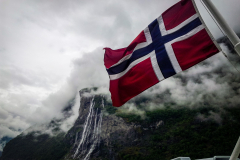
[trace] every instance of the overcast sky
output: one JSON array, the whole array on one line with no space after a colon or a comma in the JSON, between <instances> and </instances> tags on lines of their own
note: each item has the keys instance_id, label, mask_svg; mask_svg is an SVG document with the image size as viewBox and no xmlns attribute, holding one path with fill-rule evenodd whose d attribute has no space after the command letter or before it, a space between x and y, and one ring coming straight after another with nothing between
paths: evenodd
<instances>
[{"instance_id":1,"label":"overcast sky","mask_svg":"<svg viewBox=\"0 0 240 160\"><path fill-rule=\"evenodd\" d=\"M72 97L75 97L78 91L83 88L95 86L101 88L101 92L108 94L108 86L109 80L103 64L103 56L104 52L101 48L110 47L114 49L125 47L151 22L172 5L179 1L177 0L123 0L119 1L113 0L93 0L89 1L85 0L0 0L0 110L0 137L7 136L13 137L19 134L23 130L36 123L42 123L47 121L54 117L59 116L60 111ZM230 25L236 32L240 32L240 12L239 8L240 4L240 0L212 0ZM201 2L196 0L204 19L215 38L222 37L221 33L202 6ZM173 88L178 81L173 79L164 81L165 91L166 87ZM214 65L209 67L214 67L218 66L219 62L228 64L228 61L218 57ZM199 67L187 74L193 74L204 68ZM215 82L203 82L206 84L211 84Z\"/></svg>"}]
</instances>

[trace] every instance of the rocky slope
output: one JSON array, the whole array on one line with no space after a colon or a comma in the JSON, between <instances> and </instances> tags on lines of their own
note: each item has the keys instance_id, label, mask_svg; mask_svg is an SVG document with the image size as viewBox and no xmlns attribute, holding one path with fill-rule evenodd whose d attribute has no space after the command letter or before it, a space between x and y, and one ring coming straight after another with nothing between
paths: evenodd
<instances>
[{"instance_id":1,"label":"rocky slope","mask_svg":"<svg viewBox=\"0 0 240 160\"><path fill-rule=\"evenodd\" d=\"M81 101L81 105L79 111L79 116L76 121L73 127L69 131L65 137L70 141L72 147L69 153L64 159L89 159L91 155L91 157L99 157L102 153L100 151L103 146L105 147L107 152L108 158L115 157L117 153L114 153L112 148L114 143L120 143L123 145L130 145L129 139L134 139L135 137L134 129L134 124L128 124L121 118L107 112L107 108L112 107L106 100L104 96L100 95L90 95L90 90L86 89L81 91L80 90Z\"/></svg>"},{"instance_id":2,"label":"rocky slope","mask_svg":"<svg viewBox=\"0 0 240 160\"><path fill-rule=\"evenodd\" d=\"M188 156L193 159L196 158L211 157L217 155L230 155L233 148L240 133L240 111L239 107L227 108L222 112L223 108L219 109L209 107L205 107L194 110L185 108L173 109L167 107L163 109L151 111L146 111L145 120L134 114L126 114L120 113L114 108L110 104L103 95L92 95L90 89L80 90L81 102L79 110L79 115L72 128L66 133L62 132L58 127L58 123L56 120L49 123L47 128L51 128L55 134L51 135L45 132L33 131L26 134L22 134L10 141L3 150L3 154L1 160L69 160L77 159L108 160L118 160L127 159L140 160L142 159L147 160L158 159L165 160L180 156ZM222 115L221 123L215 121L212 117L213 112Z\"/></svg>"},{"instance_id":3,"label":"rocky slope","mask_svg":"<svg viewBox=\"0 0 240 160\"><path fill-rule=\"evenodd\" d=\"M132 144L127 140L135 138L134 129L134 125L126 123L122 118L110 113L115 111L109 103L107 102L105 97L101 95L90 95L91 89L84 89L79 92L81 99L81 104L79 110L79 116L71 129L66 134L59 129L59 124L58 120L52 120L49 124L38 127L37 131L32 128L28 129L29 131L18 136L8 143L3 152L1 160L14 159L24 160L37 159L90 159L90 157L97 157L101 154L99 151L102 146L107 147L106 151L109 157L114 157L117 155L112 151L113 143L120 143L123 145L128 145ZM42 131L38 130L42 128Z\"/></svg>"},{"instance_id":4,"label":"rocky slope","mask_svg":"<svg viewBox=\"0 0 240 160\"><path fill-rule=\"evenodd\" d=\"M81 98L80 101L79 115L73 126L67 133L62 131L59 126L64 119L59 120L55 119L48 124L36 128L32 127L22 134L11 140L4 148L2 156L0 160L71 160L75 159L110 160L122 160L126 159L137 160L151 160L155 159L168 160L179 156L195 158L212 157L216 155L230 155L235 144L240 134L240 111L239 104L235 103L229 106L223 100L216 106L210 107L212 99L208 100L208 95L204 95L202 100L203 104L196 104L195 109L189 109L185 106L178 105L173 101L162 101L170 96L168 92L165 92L160 95L154 95L157 99L161 98L161 101L156 100L155 103L165 106L164 108L152 110L144 110L149 101L153 102L155 100L144 98L136 99L135 104L137 108L141 108L145 114L144 118L134 114L121 113L109 103L103 95L95 95L91 94L91 89L84 89L79 92ZM226 38L222 38L218 42L225 43L231 52L228 56L233 63L239 64L239 57L233 53L232 47ZM234 75L228 84L232 86L232 91L239 95L239 78ZM70 116L72 104L70 100L69 106L64 109L64 117ZM222 68L218 68L215 72L222 73ZM178 78L185 81L183 77L179 76ZM215 92L213 96L216 100ZM200 81L195 82L200 84Z\"/></svg>"},{"instance_id":5,"label":"rocky slope","mask_svg":"<svg viewBox=\"0 0 240 160\"><path fill-rule=\"evenodd\" d=\"M6 143L7 143L13 138L7 137L2 137L0 140L0 156L1 158L3 148L5 147Z\"/></svg>"}]
</instances>

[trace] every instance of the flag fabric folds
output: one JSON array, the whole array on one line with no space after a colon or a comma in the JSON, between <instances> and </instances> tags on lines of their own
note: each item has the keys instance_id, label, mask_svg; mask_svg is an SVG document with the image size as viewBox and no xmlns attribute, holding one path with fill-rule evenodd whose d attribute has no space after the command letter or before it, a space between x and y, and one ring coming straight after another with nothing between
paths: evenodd
<instances>
[{"instance_id":1,"label":"flag fabric folds","mask_svg":"<svg viewBox=\"0 0 240 160\"><path fill-rule=\"evenodd\" d=\"M192 66L219 52L209 36L200 20L199 16L196 12L191 0L182 0L167 10L144 29L131 43L128 47L115 50L109 48L105 48L104 63L110 79L110 89L113 106L119 107L135 96L152 86L165 79L191 67Z\"/></svg>"}]
</instances>

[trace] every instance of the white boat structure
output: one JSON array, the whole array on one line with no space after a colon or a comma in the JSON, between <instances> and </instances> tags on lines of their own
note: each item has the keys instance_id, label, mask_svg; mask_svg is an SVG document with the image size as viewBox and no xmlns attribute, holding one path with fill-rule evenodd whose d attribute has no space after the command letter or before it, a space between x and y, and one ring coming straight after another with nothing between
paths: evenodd
<instances>
[{"instance_id":1,"label":"white boat structure","mask_svg":"<svg viewBox=\"0 0 240 160\"><path fill-rule=\"evenodd\" d=\"M230 158L230 156L215 156L210 158L196 159L197 160L229 160ZM178 157L176 158L170 160L191 160L190 157ZM237 160L240 160L238 157Z\"/></svg>"}]
</instances>

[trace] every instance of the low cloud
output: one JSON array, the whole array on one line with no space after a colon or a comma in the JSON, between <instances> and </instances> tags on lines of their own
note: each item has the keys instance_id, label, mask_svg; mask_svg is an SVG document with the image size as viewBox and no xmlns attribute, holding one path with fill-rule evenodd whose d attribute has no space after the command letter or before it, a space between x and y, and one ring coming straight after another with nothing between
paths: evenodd
<instances>
[{"instance_id":1,"label":"low cloud","mask_svg":"<svg viewBox=\"0 0 240 160\"><path fill-rule=\"evenodd\" d=\"M4 21L0 25L3 35L0 39L0 137L7 136L14 137L30 126L37 124L46 123L55 117L58 119L66 118L61 111L68 105L71 100L75 99L72 114L67 120L61 123L61 129L65 131L72 125L78 114L77 109L79 106L78 91L83 88L98 87L98 91L92 91L92 94L105 94L110 102L109 83L109 78L105 69L103 62L104 47L111 47L115 49L127 46L151 21L157 17L165 10L179 0L149 1L123 1L119 2L98 0L92 2L74 0L72 1L45 0L41 1L32 0L10 1L0 1L0 16ZM188 70L166 80L152 87L133 99L127 104L119 109L123 112L140 114L138 115L144 115L145 110L153 110L165 107L166 104L172 107L182 106L193 108L210 105L214 107L223 106L233 107L240 103L239 96L240 92L238 75L224 57L219 54ZM230 12L226 11L228 19L232 25L236 27L237 22L235 18L230 17ZM232 0L232 7L237 6L239 0ZM137 108L138 104L145 107L141 109ZM215 4L220 4L225 1L220 0ZM234 55L232 61L237 64ZM223 44L222 47L228 49Z\"/></svg>"},{"instance_id":2,"label":"low cloud","mask_svg":"<svg viewBox=\"0 0 240 160\"><path fill-rule=\"evenodd\" d=\"M167 106L172 108L185 107L192 109L196 109L202 107L213 107L217 108L232 107L237 107L240 103L239 97L240 93L240 84L238 83L240 79L237 72L223 55L220 53L183 72L165 80L145 91L131 100L126 104L119 108L118 107L118 112L123 113L135 114L140 115L143 119L145 116L145 111L152 111L158 109L162 109ZM110 101L109 84L109 80L103 64L103 51L99 48L88 53L81 58L74 61L74 67L70 76L67 81L69 86L73 87L72 94L84 88L98 87L98 90L92 92L91 94L105 94ZM211 117L210 118L220 123L221 118L219 114L210 113ZM231 54L229 48L224 49L227 54ZM224 47L223 43L220 47Z\"/></svg>"},{"instance_id":3,"label":"low cloud","mask_svg":"<svg viewBox=\"0 0 240 160\"><path fill-rule=\"evenodd\" d=\"M146 117L145 112L145 110L142 110L137 107L134 103L128 103L123 106L119 108L118 107L117 113L118 113L122 114L120 113L129 114L133 114L141 116L142 120L143 119Z\"/></svg>"},{"instance_id":4,"label":"low cloud","mask_svg":"<svg viewBox=\"0 0 240 160\"><path fill-rule=\"evenodd\" d=\"M182 107L187 107L192 109L209 106L218 108L221 107L236 107L240 102L239 97L240 93L239 76L222 54L220 53L186 71L165 80L147 90L131 100L125 105L119 108L118 107L118 112L123 113L135 114L139 115L143 118L145 118L145 111L151 111L169 106L173 108ZM92 92L92 94L105 94L110 100L109 85L109 78L103 64L103 52L102 48L97 48L96 50L84 54L82 58L77 59L73 61L73 69L65 84L57 91L48 96L41 104L41 107L38 108L28 116L25 116L19 112L19 118L14 117L14 119L12 126L14 130L5 130L0 132L5 132L5 135L9 134L13 136L19 134L22 129L26 128L31 124L49 122L54 117L59 119L64 118L62 111L68 104L70 99L75 99L73 107L73 114L64 121L61 122L60 127L63 131L67 131L73 124L78 115L79 101L78 91L84 88L98 87L98 90ZM212 119L221 124L221 116L216 113L210 113L210 117L205 117L202 115L198 115L199 119L206 120ZM0 110L1 117L9 117L9 111L4 110ZM6 125L10 125L9 120ZM141 108L136 107L140 104ZM21 128L17 128L17 126L22 126Z\"/></svg>"},{"instance_id":5,"label":"low cloud","mask_svg":"<svg viewBox=\"0 0 240 160\"><path fill-rule=\"evenodd\" d=\"M29 123L24 119L18 116L15 117L8 113L8 115L3 116L3 119L1 116L0 121L0 139L4 137L5 136L10 137L14 137L21 133L24 130L29 127L30 127Z\"/></svg>"},{"instance_id":6,"label":"low cloud","mask_svg":"<svg viewBox=\"0 0 240 160\"><path fill-rule=\"evenodd\" d=\"M220 113L216 113L212 111L209 111L209 115L199 114L196 116L196 119L202 122L212 121L217 122L220 126L222 122L221 114Z\"/></svg>"},{"instance_id":7,"label":"low cloud","mask_svg":"<svg viewBox=\"0 0 240 160\"><path fill-rule=\"evenodd\" d=\"M166 107L177 108L181 108L183 107L193 109L197 109L203 107L212 107L221 110L226 107L238 107L240 103L240 91L240 83L239 85L240 78L239 74L231 64L222 53L218 53L218 54L208 59L189 69L163 81L147 90L142 93L128 102L132 105L126 104L123 108L130 108L125 110L123 109L118 109L125 112L127 114L132 106L136 106L133 104L138 104L139 107L135 108L134 112L137 114L146 111L152 111L158 109L162 109ZM205 116L200 114L196 116L203 121L211 120L215 121L220 124L222 120L221 117L221 113L209 112L209 116ZM234 55L222 42L221 46L224 50L229 56ZM235 57L235 61L239 60L239 57ZM239 65L235 67L239 67Z\"/></svg>"},{"instance_id":8,"label":"low cloud","mask_svg":"<svg viewBox=\"0 0 240 160\"><path fill-rule=\"evenodd\" d=\"M74 102L74 106L73 104L71 111L71 115L65 120L61 123L60 129L65 132L67 132L73 125L75 121L79 115L80 101L80 95L78 94L76 94Z\"/></svg>"}]
</instances>

